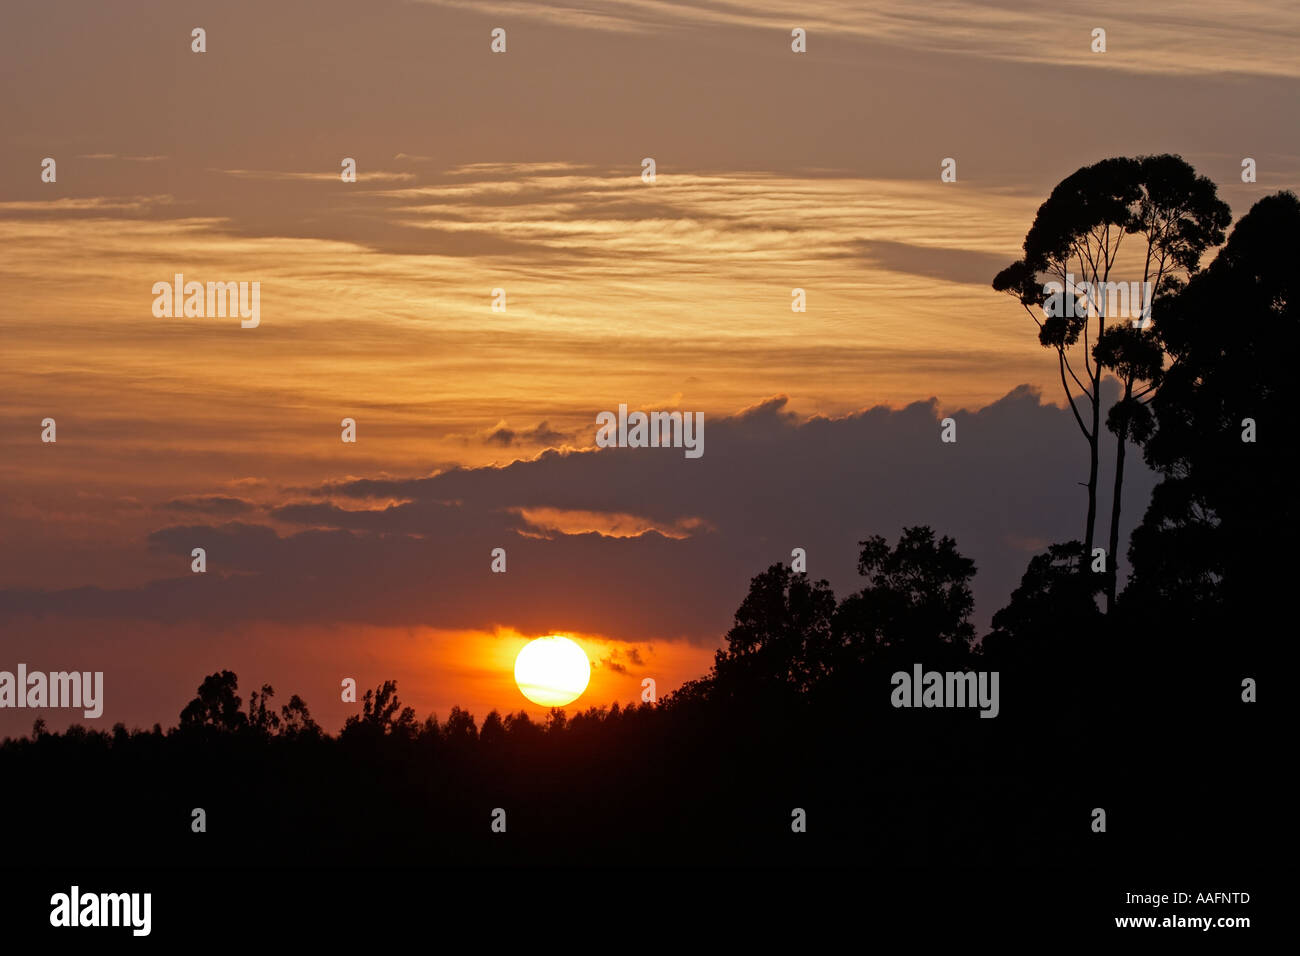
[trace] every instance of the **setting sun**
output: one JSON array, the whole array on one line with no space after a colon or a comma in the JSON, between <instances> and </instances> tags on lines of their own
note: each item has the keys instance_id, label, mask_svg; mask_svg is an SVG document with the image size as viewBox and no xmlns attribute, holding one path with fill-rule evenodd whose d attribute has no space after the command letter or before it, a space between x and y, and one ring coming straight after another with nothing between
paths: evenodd
<instances>
[{"instance_id":1,"label":"setting sun","mask_svg":"<svg viewBox=\"0 0 1300 956\"><path fill-rule=\"evenodd\" d=\"M591 674L591 666L584 651L573 640L560 636L536 638L521 649L515 661L515 678L520 690L528 700L540 706L555 707L567 705L578 698L587 688Z\"/></svg>"}]
</instances>

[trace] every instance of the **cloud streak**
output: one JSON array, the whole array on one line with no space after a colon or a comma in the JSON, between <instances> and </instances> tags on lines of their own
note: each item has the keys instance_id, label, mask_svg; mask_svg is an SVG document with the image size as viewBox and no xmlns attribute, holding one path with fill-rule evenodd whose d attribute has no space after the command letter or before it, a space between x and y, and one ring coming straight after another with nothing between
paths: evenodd
<instances>
[{"instance_id":1,"label":"cloud streak","mask_svg":"<svg viewBox=\"0 0 1300 956\"><path fill-rule=\"evenodd\" d=\"M688 28L726 28L771 32L774 44L787 42L793 26L808 30L810 47L844 37L927 52L1057 66L1089 67L1091 28L1102 25L1113 38L1105 66L1138 73L1179 74L1222 71L1293 77L1300 75L1293 53L1300 22L1295 5L1275 0L1234 0L1198 10L1176 0L1151 0L1137 8L1122 0L1104 0L1065 10L1049 0L1028 0L999 4L959 0L920 5L906 0L879 0L873 3L827 0L800 5L796 13L778 0L604 0L598 3L556 3L525 0L421 0L439 6L488 11L497 16L532 19L572 29L629 33L661 34Z\"/></svg>"}]
</instances>

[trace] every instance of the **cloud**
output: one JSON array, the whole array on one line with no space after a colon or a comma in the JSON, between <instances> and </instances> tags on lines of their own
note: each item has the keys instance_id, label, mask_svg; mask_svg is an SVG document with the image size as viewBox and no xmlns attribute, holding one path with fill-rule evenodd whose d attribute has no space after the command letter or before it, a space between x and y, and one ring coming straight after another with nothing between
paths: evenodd
<instances>
[{"instance_id":1,"label":"cloud","mask_svg":"<svg viewBox=\"0 0 1300 956\"><path fill-rule=\"evenodd\" d=\"M327 172L313 171L291 171L228 169L215 169L210 171L233 177L244 179L270 181L289 181L334 183L340 181L340 170ZM378 170L359 170L357 174L357 182L412 182L416 177L412 173Z\"/></svg>"},{"instance_id":2,"label":"cloud","mask_svg":"<svg viewBox=\"0 0 1300 956\"><path fill-rule=\"evenodd\" d=\"M593 533L609 537L635 537L652 532L670 538L680 539L707 530L709 526L704 519L692 516L681 517L671 522L656 521L640 515L602 511L548 508L511 508L519 514L530 527L541 532L571 535Z\"/></svg>"},{"instance_id":3,"label":"cloud","mask_svg":"<svg viewBox=\"0 0 1300 956\"><path fill-rule=\"evenodd\" d=\"M481 439L484 444L505 447L512 447L518 445L557 445L571 439L572 435L551 429L548 421L543 421L533 428L521 431L510 429L503 420L483 435Z\"/></svg>"},{"instance_id":4,"label":"cloud","mask_svg":"<svg viewBox=\"0 0 1300 956\"><path fill-rule=\"evenodd\" d=\"M167 155L147 155L143 156L125 155L120 155L113 153L93 153L91 154L84 154L77 156L78 159L99 160L115 160L119 159L124 161L139 162L156 162L168 159Z\"/></svg>"},{"instance_id":5,"label":"cloud","mask_svg":"<svg viewBox=\"0 0 1300 956\"><path fill-rule=\"evenodd\" d=\"M255 510L256 506L253 502L241 498L218 495L194 495L177 498L167 502L164 507L179 511L210 514L215 517L227 517Z\"/></svg>"},{"instance_id":6,"label":"cloud","mask_svg":"<svg viewBox=\"0 0 1300 956\"><path fill-rule=\"evenodd\" d=\"M617 662L616 651L598 661L599 665L620 674L627 674L627 667Z\"/></svg>"},{"instance_id":7,"label":"cloud","mask_svg":"<svg viewBox=\"0 0 1300 956\"><path fill-rule=\"evenodd\" d=\"M628 645L624 647L615 646L610 649L608 653L598 658L597 665L619 674L625 675L629 673L629 664L639 667L644 667L645 663L638 647L634 645Z\"/></svg>"},{"instance_id":8,"label":"cloud","mask_svg":"<svg viewBox=\"0 0 1300 956\"><path fill-rule=\"evenodd\" d=\"M1290 46L1300 28L1294 4L1281 0L1229 0L1198 10L1176 0L1148 0L1138 11L1125 0L1097 0L1081 14L1065 14L1050 0L1014 0L996 5L967 0L925 6L906 0L878 0L868 4L822 0L801 5L793 22L787 5L778 0L609 0L598 3L555 3L550 0L423 0L431 4L533 19L567 28L620 33L665 33L688 28L723 27L767 32L788 45L792 25L808 30L810 52L819 43L844 39L934 53L1039 64L1089 66L1091 28L1102 23L1117 41L1107 52L1105 67L1129 72L1174 74L1223 71L1294 77L1299 75ZM1062 30L1075 32L1076 47L1062 44Z\"/></svg>"},{"instance_id":9,"label":"cloud","mask_svg":"<svg viewBox=\"0 0 1300 956\"><path fill-rule=\"evenodd\" d=\"M560 161L548 162L479 162L458 164L448 170L448 175L459 176L473 176L477 178L495 177L507 180L547 173L589 171L597 168L591 164Z\"/></svg>"},{"instance_id":10,"label":"cloud","mask_svg":"<svg viewBox=\"0 0 1300 956\"><path fill-rule=\"evenodd\" d=\"M16 201L0 202L0 218L19 213L36 214L41 217L47 217L53 214L78 214L82 216L115 213L122 216L141 214L156 214L173 206L176 202L171 195L148 195L125 197L64 197L40 201Z\"/></svg>"},{"instance_id":11,"label":"cloud","mask_svg":"<svg viewBox=\"0 0 1300 956\"><path fill-rule=\"evenodd\" d=\"M244 522L162 528L148 538L153 550L182 557L197 545L207 548L209 574L159 580L134 588L0 591L0 620L31 613L231 622L254 620L485 629L506 625L523 633L581 631L627 642L679 638L706 645L720 642L752 576L774 562L788 562L792 548L806 548L810 576L828 578L841 597L860 586L855 570L859 541L872 533L894 538L906 525L927 524L952 537L979 568L975 588L980 625L1005 602L1039 543L1080 537L1085 502L1079 483L1086 472L1086 449L1069 414L1023 386L982 409L956 412L958 442L941 443L936 399L895 409L878 405L840 418L797 416L782 395L706 423L706 454L696 461L653 449L556 450L502 467L458 468L424 476L359 479L326 485L331 500L283 504L272 517L301 530L280 533L266 525ZM544 535L527 517L573 514L638 516L647 526L637 535L621 537L555 521ZM1154 480L1137 455L1129 455L1123 540L1143 510ZM491 550L507 549L508 572L491 573ZM697 517L701 521L677 538L660 531ZM1114 443L1103 441L1103 475Z\"/></svg>"},{"instance_id":12,"label":"cloud","mask_svg":"<svg viewBox=\"0 0 1300 956\"><path fill-rule=\"evenodd\" d=\"M896 273L915 275L937 281L969 283L986 289L990 284L990 277L996 274L1008 264L1007 256L998 254L965 249L912 244L904 242L881 240L860 240L849 244L868 266Z\"/></svg>"}]
</instances>

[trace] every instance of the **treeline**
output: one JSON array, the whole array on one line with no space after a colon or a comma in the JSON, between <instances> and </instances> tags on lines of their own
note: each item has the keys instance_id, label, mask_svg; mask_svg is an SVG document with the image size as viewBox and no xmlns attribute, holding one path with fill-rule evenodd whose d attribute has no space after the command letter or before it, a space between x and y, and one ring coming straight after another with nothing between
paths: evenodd
<instances>
[{"instance_id":1,"label":"treeline","mask_svg":"<svg viewBox=\"0 0 1300 956\"><path fill-rule=\"evenodd\" d=\"M1239 696L1242 661L1222 636L1179 616L1181 657L1125 603L1105 616L1076 546L1058 546L1035 560L990 634L977 643L969 623L971 562L928 528L908 528L892 548L876 537L862 543L863 589L837 601L828 586L776 564L756 577L709 675L654 704L552 710L540 723L523 712L477 719L463 709L419 720L390 680L364 694L359 711L333 736L322 729L298 696L277 709L269 686L241 698L233 672L210 675L171 729L39 732L0 747L5 777L37 784L3 789L0 802L7 819L28 820L14 838L46 853L65 840L78 854L172 864L253 861L272 863L711 862L852 864L885 858L906 865L980 866L982 862L1087 866L1155 852L1204 860L1230 857L1243 830L1207 831L1190 844L1184 832L1212 806L1220 811L1240 800L1236 778L1216 772L1216 761L1250 764L1263 756L1255 715ZM927 670L999 672L999 716L981 719L977 708L896 708L892 675L918 664ZM1119 835L1097 843L1090 814L1100 806ZM205 832L193 832L201 808ZM506 832L492 829L500 811Z\"/></svg>"}]
</instances>

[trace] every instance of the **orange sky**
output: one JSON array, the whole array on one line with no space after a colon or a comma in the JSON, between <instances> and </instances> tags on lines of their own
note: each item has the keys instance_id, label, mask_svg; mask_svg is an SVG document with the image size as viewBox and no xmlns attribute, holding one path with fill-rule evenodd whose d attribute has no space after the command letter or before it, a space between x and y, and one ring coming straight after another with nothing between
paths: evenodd
<instances>
[{"instance_id":1,"label":"orange sky","mask_svg":"<svg viewBox=\"0 0 1300 956\"><path fill-rule=\"evenodd\" d=\"M775 3L387 3L354 6L328 0L304 19L297 5L148 3L109 11L91 2L11 11L0 45L0 286L0 592L141 588L185 571L155 536L177 526L248 522L286 536L371 520L277 510L339 501L329 490L351 479L404 479L533 459L547 449L592 449L595 413L619 407L700 410L713 422L785 395L773 427L938 398L937 410L981 409L1026 384L1058 403L1057 373L1022 312L988 285L1011 259L1049 188L1079 166L1116 153L1177 151L1214 180L1238 217L1260 195L1295 185L1299 153L1294 122L1299 26L1294 4L1239 0L1198 14L1172 3L1013 6L807 3L795 18ZM525 707L508 669L527 627L487 611L471 626L439 626L432 606L419 626L311 621L259 610L238 627L131 613L98 623L97 639L58 614L5 621L12 650L107 662L120 673L110 719L170 722L206 672L224 667L306 698L331 728L347 716L332 690L343 675L371 685L394 675L418 711ZM569 488L484 502L484 513L579 548L644 546L645 557L701 539L729 528L685 495L675 511L659 507L652 487L606 503L596 455ZM596 663L634 645L644 663L598 667L583 704L636 698L642 674L654 673L663 692L706 670L727 624L715 614L662 631L579 633L586 580L578 574L540 599L560 630L572 631ZM154 318L151 285L179 273L192 280L261 282L261 326L242 330L237 319ZM733 608L755 566L748 556L722 590ZM493 58L487 31L508 25L509 53ZM788 543L755 536L765 560L788 556ZM789 53L789 28L809 29L809 53ZM1090 54L1089 30L1107 26L1111 51ZM404 508L401 491L364 501L366 509ZM1240 158L1259 160L1259 182L1240 183ZM189 52L189 31L208 29L208 53ZM359 182L338 180L342 157L357 158ZM58 444L39 442L42 418L58 420ZM339 442L341 418L358 421L358 443ZM957 158L958 182L940 183L940 160ZM460 526L477 563L491 545ZM43 157L57 158L57 183L39 181ZM807 313L790 312L794 287L807 291ZM639 178L644 156L657 159L656 183ZM506 290L506 312L490 310L492 289Z\"/></svg>"}]
</instances>

